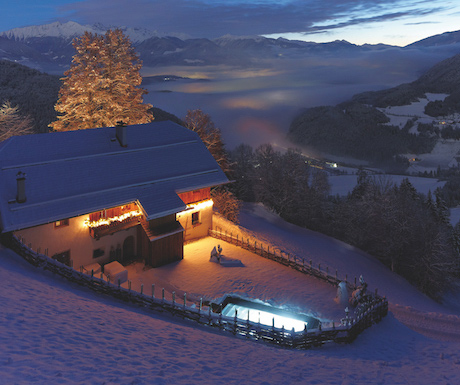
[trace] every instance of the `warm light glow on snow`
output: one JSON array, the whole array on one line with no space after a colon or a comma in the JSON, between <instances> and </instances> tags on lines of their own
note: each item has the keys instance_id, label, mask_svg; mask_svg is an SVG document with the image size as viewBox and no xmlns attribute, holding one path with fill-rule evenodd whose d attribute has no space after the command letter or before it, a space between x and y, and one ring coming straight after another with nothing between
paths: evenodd
<instances>
[{"instance_id":1,"label":"warm light glow on snow","mask_svg":"<svg viewBox=\"0 0 460 385\"><path fill-rule=\"evenodd\" d=\"M99 226L109 225L114 222L121 222L129 218L141 216L143 214L138 210L134 210L127 213L118 216L107 218L102 218L96 221L90 221L88 218L84 223L85 226L90 228L101 227Z\"/></svg>"},{"instance_id":2,"label":"warm light glow on snow","mask_svg":"<svg viewBox=\"0 0 460 385\"><path fill-rule=\"evenodd\" d=\"M211 208L213 206L213 202L212 199L208 199L203 201L190 204L187 205L185 210L176 214L176 218L178 218L186 214L190 214L207 208Z\"/></svg>"}]
</instances>

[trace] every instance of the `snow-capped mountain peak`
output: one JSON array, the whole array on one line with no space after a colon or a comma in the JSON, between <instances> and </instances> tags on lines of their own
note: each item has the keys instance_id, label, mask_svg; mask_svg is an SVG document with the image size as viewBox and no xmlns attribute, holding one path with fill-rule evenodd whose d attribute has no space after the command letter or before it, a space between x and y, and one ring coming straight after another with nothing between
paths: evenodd
<instances>
[{"instance_id":1,"label":"snow-capped mountain peak","mask_svg":"<svg viewBox=\"0 0 460 385\"><path fill-rule=\"evenodd\" d=\"M66 39L71 39L77 36L81 36L86 31L94 33L101 33L101 30L87 25L82 25L72 21L64 23L58 22L37 26L31 26L19 28L15 28L1 33L0 35L15 40L25 40L34 37L58 37Z\"/></svg>"},{"instance_id":2,"label":"snow-capped mountain peak","mask_svg":"<svg viewBox=\"0 0 460 385\"><path fill-rule=\"evenodd\" d=\"M166 35L143 28L119 27L107 27L100 23L97 23L93 25L82 25L73 21L69 21L64 23L60 22L55 22L48 24L37 26L31 26L19 28L16 28L0 33L1 36L18 41L22 41L31 38L57 37L69 40L82 35L87 31L92 33L103 34L109 29L119 28L130 38L132 42L136 44L153 37L161 37ZM175 36L173 33L169 36Z\"/></svg>"}]
</instances>

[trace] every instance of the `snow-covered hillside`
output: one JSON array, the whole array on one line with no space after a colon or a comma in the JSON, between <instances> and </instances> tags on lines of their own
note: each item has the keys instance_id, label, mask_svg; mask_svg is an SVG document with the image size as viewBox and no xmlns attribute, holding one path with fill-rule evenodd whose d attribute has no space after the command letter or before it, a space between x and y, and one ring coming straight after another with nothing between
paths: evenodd
<instances>
[{"instance_id":1,"label":"snow-covered hillside","mask_svg":"<svg viewBox=\"0 0 460 385\"><path fill-rule=\"evenodd\" d=\"M434 303L413 289L403 280L389 272L365 254L347 245L285 223L259 206L250 205L243 211L241 223L283 247L288 247L300 254L353 273L359 270L374 287L377 281L380 292L388 294L391 312L381 323L370 328L349 345L336 345L304 351L281 349L219 333L176 318L169 318L98 295L36 269L7 249L0 249L1 310L0 315L0 384L26 384L35 383L60 384L241 384L460 384L459 312ZM222 268L222 273L202 274L209 268L198 263L188 272L187 285L205 283L209 290L226 275L233 273L241 291L253 287L253 277L263 274L272 263L259 257L252 257L253 263L241 268ZM277 292L288 289L292 292L302 290L302 283L274 277L272 286L269 279L260 290L275 297ZM174 271L184 269L181 265L193 260L198 243L190 243L187 248L184 260L169 267L170 275L164 278L173 285ZM398 318L414 327L420 319L429 338L404 326ZM223 244L223 249L233 257L241 256L238 250ZM297 273L280 265L280 275ZM326 292L318 286L317 296L321 298ZM446 332L436 335L433 328ZM325 295L324 301L330 301L330 295ZM311 278L304 277L307 284Z\"/></svg>"},{"instance_id":2,"label":"snow-covered hillside","mask_svg":"<svg viewBox=\"0 0 460 385\"><path fill-rule=\"evenodd\" d=\"M408 122L413 121L414 123L409 132L419 134L419 124L432 124L440 130L449 125L457 129L460 128L460 122L459 115L445 116L434 118L425 114L424 111L427 104L431 101L443 100L449 95L445 94L440 94L426 93L426 98L420 98L419 100L408 105L400 106L391 106L384 108L379 108L390 120L387 124L403 128ZM411 162L408 172L414 173L436 171L438 166L442 168L457 167L459 163L457 158L460 156L460 141L452 139L439 139L435 147L431 153L421 154L404 154Z\"/></svg>"},{"instance_id":3,"label":"snow-covered hillside","mask_svg":"<svg viewBox=\"0 0 460 385\"><path fill-rule=\"evenodd\" d=\"M391 106L384 108L377 108L381 111L390 119L387 125L393 125L402 128L411 120L415 120L415 123L410 132L417 133L417 129L418 123L426 123L430 124L437 120L436 119L425 114L424 111L427 104L431 101L443 100L449 95L445 94L440 94L426 93L426 98L420 98L419 100L408 105L400 106Z\"/></svg>"}]
</instances>

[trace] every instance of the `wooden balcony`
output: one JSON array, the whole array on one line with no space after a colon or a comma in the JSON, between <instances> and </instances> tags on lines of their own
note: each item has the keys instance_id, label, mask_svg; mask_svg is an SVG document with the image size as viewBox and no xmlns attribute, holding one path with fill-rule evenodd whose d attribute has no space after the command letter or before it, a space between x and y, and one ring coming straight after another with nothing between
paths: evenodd
<instances>
[{"instance_id":1,"label":"wooden balcony","mask_svg":"<svg viewBox=\"0 0 460 385\"><path fill-rule=\"evenodd\" d=\"M131 217L121 221L116 221L111 223L107 225L103 225L96 227L89 228L90 234L94 239L99 239L104 236L113 234L120 231L136 226L140 224L140 217Z\"/></svg>"}]
</instances>

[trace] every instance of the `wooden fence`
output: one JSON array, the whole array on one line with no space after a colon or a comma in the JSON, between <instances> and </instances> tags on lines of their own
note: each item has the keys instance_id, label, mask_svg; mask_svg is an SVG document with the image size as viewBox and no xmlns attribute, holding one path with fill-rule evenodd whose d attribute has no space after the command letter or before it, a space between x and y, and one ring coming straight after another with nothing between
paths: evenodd
<instances>
[{"instance_id":1,"label":"wooden fence","mask_svg":"<svg viewBox=\"0 0 460 385\"><path fill-rule=\"evenodd\" d=\"M253 240L251 242L249 237L245 237L241 234L231 233L215 230L209 230L209 236L225 241L243 248L263 257L277 262L290 267L305 274L318 278L331 284L337 287L342 281L347 284L348 289L353 290L357 289L357 278L350 282L347 275L340 278L338 271L329 269L328 266L314 265L312 260L306 260L295 255L284 251L264 244Z\"/></svg>"},{"instance_id":2,"label":"wooden fence","mask_svg":"<svg viewBox=\"0 0 460 385\"><path fill-rule=\"evenodd\" d=\"M155 292L155 285L145 290L142 285L140 293L130 289L131 285L128 280L128 288L106 281L103 275L99 278L76 270L31 249L13 235L7 238L2 238L3 243L20 255L31 264L65 278L69 281L85 286L96 292L111 296L129 303L149 309L159 313L165 313L230 333L238 337L258 341L262 341L284 347L303 349L319 346L328 343L348 343L354 340L358 334L383 318L388 313L388 303L386 299L376 296L372 302L355 318L346 317L337 323L332 323L326 327L320 324L317 329L305 329L301 331L288 330L264 325L235 317L227 317L213 311L211 306L203 306L203 301L191 306L187 306L186 295L177 301L173 291L171 300L166 299L164 289L161 290L161 295L157 296Z\"/></svg>"}]
</instances>

